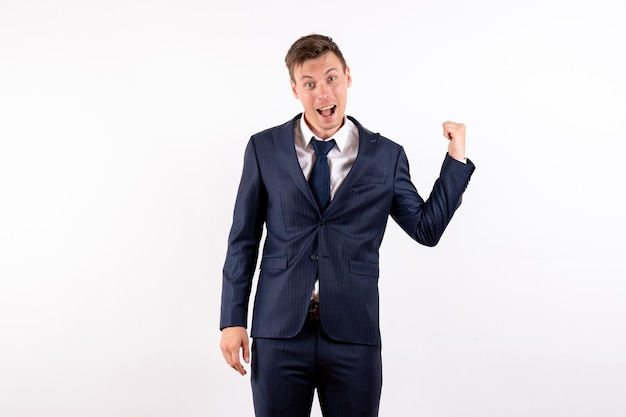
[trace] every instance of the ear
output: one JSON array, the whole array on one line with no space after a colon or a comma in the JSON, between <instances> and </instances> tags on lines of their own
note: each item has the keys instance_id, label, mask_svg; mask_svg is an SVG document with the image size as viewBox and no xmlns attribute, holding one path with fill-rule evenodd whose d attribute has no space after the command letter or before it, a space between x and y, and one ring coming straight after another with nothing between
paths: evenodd
<instances>
[{"instance_id":1,"label":"ear","mask_svg":"<svg viewBox=\"0 0 626 417\"><path fill-rule=\"evenodd\" d=\"M345 76L346 74L347 80L347 86L350 87L352 83L352 79L351 77L350 70L349 66L346 65Z\"/></svg>"},{"instance_id":2,"label":"ear","mask_svg":"<svg viewBox=\"0 0 626 417\"><path fill-rule=\"evenodd\" d=\"M292 93L296 99L299 99L299 95L298 95L295 82L290 77L291 90L292 88Z\"/></svg>"}]
</instances>

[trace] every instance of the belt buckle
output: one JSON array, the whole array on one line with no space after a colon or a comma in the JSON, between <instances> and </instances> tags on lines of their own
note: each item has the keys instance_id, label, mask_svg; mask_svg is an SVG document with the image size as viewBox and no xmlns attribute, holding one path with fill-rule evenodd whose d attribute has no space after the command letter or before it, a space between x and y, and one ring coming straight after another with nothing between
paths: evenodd
<instances>
[{"instance_id":1,"label":"belt buckle","mask_svg":"<svg viewBox=\"0 0 626 417\"><path fill-rule=\"evenodd\" d=\"M319 321L319 303L317 302L311 302L309 306L308 315L308 320L313 321Z\"/></svg>"}]
</instances>

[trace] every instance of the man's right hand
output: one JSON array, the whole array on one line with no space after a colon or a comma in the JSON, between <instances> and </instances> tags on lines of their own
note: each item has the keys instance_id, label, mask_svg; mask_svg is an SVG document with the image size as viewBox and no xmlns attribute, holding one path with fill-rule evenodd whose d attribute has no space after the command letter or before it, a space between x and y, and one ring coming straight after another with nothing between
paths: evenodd
<instances>
[{"instance_id":1,"label":"man's right hand","mask_svg":"<svg viewBox=\"0 0 626 417\"><path fill-rule=\"evenodd\" d=\"M250 363L250 359L249 340L247 332L244 327L227 327L222 330L222 333L220 345L221 350L226 361L231 367L242 375L245 375L247 372L240 361L240 348L242 351L243 360L248 364Z\"/></svg>"}]
</instances>

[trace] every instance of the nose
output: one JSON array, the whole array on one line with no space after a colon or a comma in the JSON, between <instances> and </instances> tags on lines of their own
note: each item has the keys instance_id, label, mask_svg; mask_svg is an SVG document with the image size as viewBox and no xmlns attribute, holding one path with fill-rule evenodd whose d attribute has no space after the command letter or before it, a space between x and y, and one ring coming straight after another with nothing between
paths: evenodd
<instances>
[{"instance_id":1,"label":"nose","mask_svg":"<svg viewBox=\"0 0 626 417\"><path fill-rule=\"evenodd\" d=\"M323 99L329 96L330 94L330 87L324 83L321 83L319 86L319 95L318 99Z\"/></svg>"}]
</instances>

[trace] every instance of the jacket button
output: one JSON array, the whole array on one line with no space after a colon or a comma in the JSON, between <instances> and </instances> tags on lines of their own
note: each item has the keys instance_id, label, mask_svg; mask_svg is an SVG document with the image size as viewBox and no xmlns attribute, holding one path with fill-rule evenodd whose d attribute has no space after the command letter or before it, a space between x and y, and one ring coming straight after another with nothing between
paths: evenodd
<instances>
[{"instance_id":1,"label":"jacket button","mask_svg":"<svg viewBox=\"0 0 626 417\"><path fill-rule=\"evenodd\" d=\"M311 260L316 261L320 258L319 257L317 254L312 254L310 257Z\"/></svg>"},{"instance_id":2,"label":"jacket button","mask_svg":"<svg viewBox=\"0 0 626 417\"><path fill-rule=\"evenodd\" d=\"M326 221L327 220L323 219L320 221L320 226L323 227L327 226L326 225Z\"/></svg>"}]
</instances>

